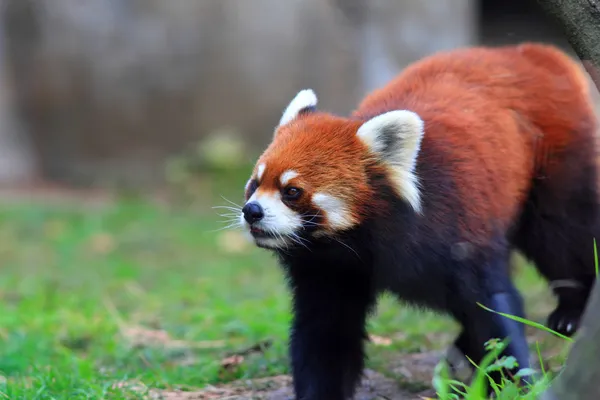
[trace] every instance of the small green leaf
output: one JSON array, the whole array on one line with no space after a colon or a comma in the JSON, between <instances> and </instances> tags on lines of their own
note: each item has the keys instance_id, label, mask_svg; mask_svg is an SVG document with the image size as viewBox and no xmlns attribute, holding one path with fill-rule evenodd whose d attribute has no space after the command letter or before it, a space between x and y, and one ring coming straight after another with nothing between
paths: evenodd
<instances>
[{"instance_id":1,"label":"small green leaf","mask_svg":"<svg viewBox=\"0 0 600 400\"><path fill-rule=\"evenodd\" d=\"M515 374L515 378L521 378L521 377L534 375L536 372L534 369L530 368L522 368Z\"/></svg>"},{"instance_id":2,"label":"small green leaf","mask_svg":"<svg viewBox=\"0 0 600 400\"><path fill-rule=\"evenodd\" d=\"M486 350L489 351L496 349L504 350L502 349L504 348L500 348L504 346L501 340L496 338L495 338L488 340L484 345Z\"/></svg>"},{"instance_id":3,"label":"small green leaf","mask_svg":"<svg viewBox=\"0 0 600 400\"><path fill-rule=\"evenodd\" d=\"M503 369L513 369L517 367L518 365L517 360L512 356L508 356L506 357L502 357L490 365L486 370L488 372L500 371Z\"/></svg>"}]
</instances>

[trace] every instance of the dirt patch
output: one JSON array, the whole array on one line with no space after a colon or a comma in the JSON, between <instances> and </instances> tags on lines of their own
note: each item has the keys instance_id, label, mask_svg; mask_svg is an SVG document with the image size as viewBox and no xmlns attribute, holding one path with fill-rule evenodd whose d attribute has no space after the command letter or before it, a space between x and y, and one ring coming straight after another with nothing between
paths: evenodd
<instances>
[{"instance_id":1,"label":"dirt patch","mask_svg":"<svg viewBox=\"0 0 600 400\"><path fill-rule=\"evenodd\" d=\"M404 354L393 360L386 370L390 372L389 376L370 370L366 370L363 379L354 400L421 400L429 398L435 398L435 393L431 386L431 382L435 366L443 355L443 351L431 351L419 353ZM292 380L288 375L250 380L241 380L218 386L209 386L200 391L150 390L147 398L153 400L212 400L216 399L229 400L293 400ZM545 351L556 349L556 344Z\"/></svg>"},{"instance_id":2,"label":"dirt patch","mask_svg":"<svg viewBox=\"0 0 600 400\"><path fill-rule=\"evenodd\" d=\"M392 376L396 377L403 387L409 388L413 391L420 391L427 390L431 387L431 383L435 366L444 355L442 351L433 351L429 352L417 353L399 357L389 366Z\"/></svg>"},{"instance_id":3,"label":"dirt patch","mask_svg":"<svg viewBox=\"0 0 600 400\"><path fill-rule=\"evenodd\" d=\"M408 356L403 360L404 373L408 372L412 377L410 385L406 386L401 382L371 370L366 370L363 379L354 400L416 400L434 396L434 390L422 388L430 386L431 374L423 373L427 369L431 372L440 358L432 354L422 354L415 358ZM276 376L274 377L251 380L237 381L224 385L208 387L200 391L194 392L151 390L149 398L159 400L211 400L216 399L239 400L293 400L292 379L288 376ZM415 366L416 370L410 372ZM417 362L411 362L412 358ZM414 382L419 384L413 386Z\"/></svg>"}]
</instances>

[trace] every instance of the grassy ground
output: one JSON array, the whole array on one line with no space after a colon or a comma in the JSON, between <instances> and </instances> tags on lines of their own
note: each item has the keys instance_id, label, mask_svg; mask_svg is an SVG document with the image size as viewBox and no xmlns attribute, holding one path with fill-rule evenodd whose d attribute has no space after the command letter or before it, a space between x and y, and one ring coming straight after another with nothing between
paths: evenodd
<instances>
[{"instance_id":1,"label":"grassy ground","mask_svg":"<svg viewBox=\"0 0 600 400\"><path fill-rule=\"evenodd\" d=\"M3 204L0 209L0 396L11 399L112 399L141 397L139 387L191 389L236 379L275 375L287 372L286 345L289 301L282 275L271 257L264 251L248 246L234 233L216 230L222 226L214 212L205 206L202 211L162 207L141 201L122 201L107 206L90 208L65 205ZM443 348L451 339L457 327L448 319L401 307L389 297L382 299L378 314L370 320L371 332L377 336L369 347L370 367L410 385L410 379L400 379L393 367L405 354ZM519 285L527 291L528 310L539 319L552 307L540 281L528 268L520 273ZM207 203L225 203L215 195ZM213 193L222 191L218 186L205 189Z\"/></svg>"}]
</instances>

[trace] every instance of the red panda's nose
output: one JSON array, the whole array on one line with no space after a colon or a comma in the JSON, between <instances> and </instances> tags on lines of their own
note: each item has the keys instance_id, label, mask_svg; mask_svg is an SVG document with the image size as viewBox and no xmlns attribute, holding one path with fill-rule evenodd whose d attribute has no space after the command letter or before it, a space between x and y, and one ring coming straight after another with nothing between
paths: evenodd
<instances>
[{"instance_id":1,"label":"red panda's nose","mask_svg":"<svg viewBox=\"0 0 600 400\"><path fill-rule=\"evenodd\" d=\"M250 224L260 221L264 217L264 213L262 208L259 203L254 201L248 203L243 207L242 212L246 221Z\"/></svg>"}]
</instances>

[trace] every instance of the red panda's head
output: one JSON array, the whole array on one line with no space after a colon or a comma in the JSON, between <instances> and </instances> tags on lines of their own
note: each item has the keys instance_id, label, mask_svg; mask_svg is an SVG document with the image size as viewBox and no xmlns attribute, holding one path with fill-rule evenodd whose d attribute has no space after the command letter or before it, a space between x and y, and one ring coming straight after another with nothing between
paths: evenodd
<instances>
[{"instance_id":1,"label":"red panda's head","mask_svg":"<svg viewBox=\"0 0 600 400\"><path fill-rule=\"evenodd\" d=\"M292 101L284 112L271 143L259 159L245 189L245 202L240 221L259 247L283 249L297 245L310 246L311 239L337 235L358 225L368 216L368 211L378 195L370 183L369 175L375 167L384 172L396 193L419 213L421 207L418 181L414 170L423 132L423 122L416 113L403 110L387 112L366 121L338 117L316 111L317 99L312 90L302 90Z\"/></svg>"}]
</instances>

